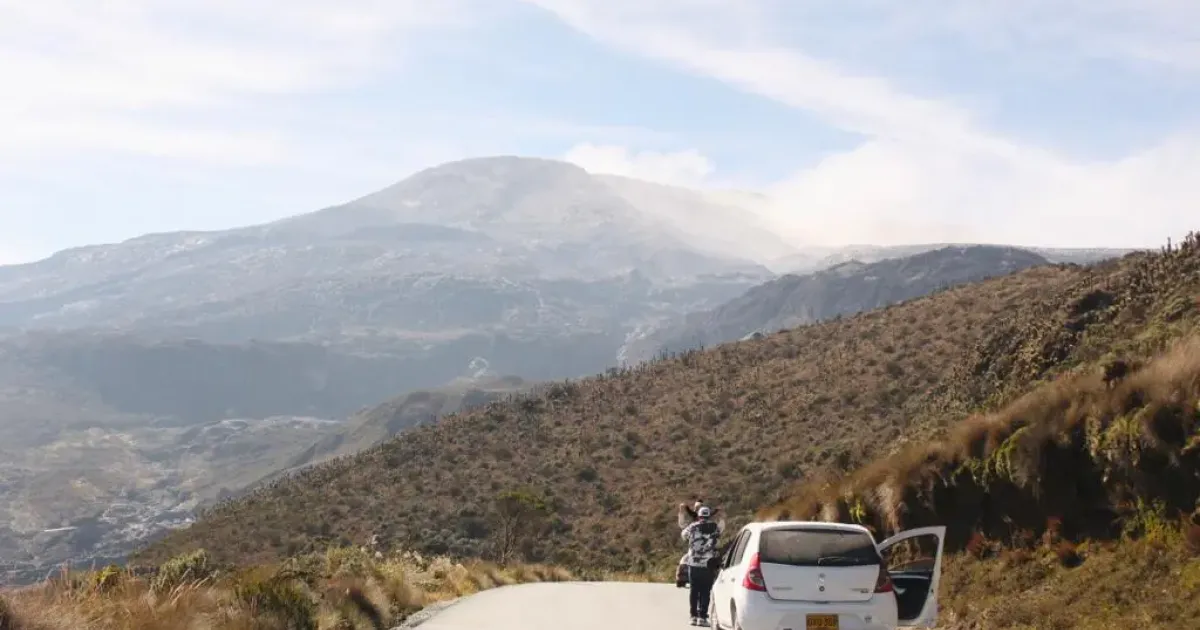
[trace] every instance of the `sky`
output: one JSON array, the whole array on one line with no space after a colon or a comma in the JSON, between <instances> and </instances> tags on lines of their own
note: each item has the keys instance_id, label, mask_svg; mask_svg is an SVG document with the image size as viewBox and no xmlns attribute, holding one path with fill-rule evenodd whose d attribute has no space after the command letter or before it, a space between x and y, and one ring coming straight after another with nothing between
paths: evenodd
<instances>
[{"instance_id":1,"label":"sky","mask_svg":"<svg viewBox=\"0 0 1200 630\"><path fill-rule=\"evenodd\" d=\"M0 263L30 261L68 247L125 240L149 232L216 229L258 223L334 205L385 187L425 167L467 157L502 154L561 158L589 169L691 187L763 191L771 201L759 210L796 244L983 242L1064 246L1154 247L1200 226L1200 1L1191 0L558 0L115 0L106 2L0 0Z\"/></svg>"}]
</instances>

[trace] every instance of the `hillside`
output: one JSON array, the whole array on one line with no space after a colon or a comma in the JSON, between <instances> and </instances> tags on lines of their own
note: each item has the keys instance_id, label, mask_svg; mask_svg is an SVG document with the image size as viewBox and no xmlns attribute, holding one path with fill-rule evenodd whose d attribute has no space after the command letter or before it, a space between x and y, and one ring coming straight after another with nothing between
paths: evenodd
<instances>
[{"instance_id":1,"label":"hillside","mask_svg":"<svg viewBox=\"0 0 1200 630\"><path fill-rule=\"evenodd\" d=\"M763 518L819 518L858 521L883 532L937 523L948 526L948 559L943 587L943 622L950 628L1061 628L1196 627L1200 622L1200 331L1194 325L1191 334L1149 362L1120 377L1104 363L1066 373L997 410L966 419L939 440L903 449L830 484L808 483L792 497L759 513Z\"/></svg>"},{"instance_id":2,"label":"hillside","mask_svg":"<svg viewBox=\"0 0 1200 630\"><path fill-rule=\"evenodd\" d=\"M980 245L948 247L872 263L848 262L806 275L787 275L754 287L740 296L713 309L675 318L627 347L626 359L632 361L649 359L665 352L672 353L738 340L755 333L766 333L869 310L915 298L943 289L1049 263L1047 259L1024 249Z\"/></svg>"},{"instance_id":3,"label":"hillside","mask_svg":"<svg viewBox=\"0 0 1200 630\"><path fill-rule=\"evenodd\" d=\"M1031 629L1122 630L1129 628L1175 629L1200 627L1200 526L1180 527L1177 523L1162 521L1153 532L1115 541L1086 541L1079 544L1055 534L1038 537L1035 543L1013 548L996 541L985 541L968 551L951 555L944 564L940 598L939 627L948 630L1027 630Z\"/></svg>"},{"instance_id":4,"label":"hillside","mask_svg":"<svg viewBox=\"0 0 1200 630\"><path fill-rule=\"evenodd\" d=\"M1182 294L1142 334L1097 361L1060 372L1010 402L969 417L928 440L916 442L842 477L820 477L802 484L781 502L759 511L758 518L839 520L861 523L881 533L936 524L947 526L948 557L943 585L943 623L948 629L1005 628L1180 628L1200 625L1200 329L1195 318L1200 294ZM1199 272L1200 238L1148 273L1195 279ZM1014 354L1034 357L1057 348L1024 344ZM1182 337L1148 359L1144 350L1182 332Z\"/></svg>"},{"instance_id":5,"label":"hillside","mask_svg":"<svg viewBox=\"0 0 1200 630\"><path fill-rule=\"evenodd\" d=\"M953 549L967 549L973 537L1010 542L1025 533L1040 537L1052 524L1057 534L1074 539L1111 539L1129 528L1145 527L1149 520L1194 516L1200 521L1200 332L1192 321L1190 333L1147 362L1128 362L1115 371L1115 360L1081 366L1061 373L1003 407L962 420L937 439L926 440L879 459L843 478L802 485L798 493L759 513L765 518L831 518L861 522L879 531L894 531L939 523L949 525L947 543Z\"/></svg>"},{"instance_id":6,"label":"hillside","mask_svg":"<svg viewBox=\"0 0 1200 630\"><path fill-rule=\"evenodd\" d=\"M139 556L150 562L199 545L228 560L259 560L328 543L338 537L358 541L376 533L413 548L467 555L485 554L492 549L490 509L498 493L522 488L542 497L554 516L554 544L529 548L530 555L570 564L628 567L641 559L661 557L676 549L669 505L700 492L735 513L747 513L787 495L794 484L821 469L846 469L922 441L977 410L997 407L1073 366L1115 357L1145 359L1194 329L1199 316L1200 248L1192 237L1185 248L1168 253L1142 253L1090 267L1066 265L1042 267L957 288L862 315L804 327L580 381L543 387L538 395L455 416L358 455L302 472L207 512L194 526L172 533Z\"/></svg>"},{"instance_id":7,"label":"hillside","mask_svg":"<svg viewBox=\"0 0 1200 630\"><path fill-rule=\"evenodd\" d=\"M822 517L860 521L882 532L940 523L949 526L947 543L954 549L967 548L973 537L1010 541L1024 533L1040 537L1051 525L1055 533L1073 539L1105 539L1179 515L1200 520L1200 297L1200 236L1193 236L1178 250L1155 257L1122 279L1130 292L1118 292L1115 278L1070 306L1087 319L1042 336L1014 335L998 344L988 371L1034 375L1054 374L1014 399L997 396L977 414L841 478L803 485L798 492L759 514L765 517ZM1102 342L1082 365L1062 359L1077 353L1060 341L1072 334ZM1153 314L1145 326L1125 336L1094 327L1106 319L1115 324ZM1173 287L1170 298L1160 302L1160 287Z\"/></svg>"},{"instance_id":8,"label":"hillside","mask_svg":"<svg viewBox=\"0 0 1200 630\"><path fill-rule=\"evenodd\" d=\"M313 445L289 460L286 469L272 474L282 474L288 469L309 465L364 450L408 429L433 422L443 416L484 406L492 402L532 388L533 384L516 377L486 377L461 379L444 387L407 393L365 410L348 419L340 429L323 437Z\"/></svg>"}]
</instances>

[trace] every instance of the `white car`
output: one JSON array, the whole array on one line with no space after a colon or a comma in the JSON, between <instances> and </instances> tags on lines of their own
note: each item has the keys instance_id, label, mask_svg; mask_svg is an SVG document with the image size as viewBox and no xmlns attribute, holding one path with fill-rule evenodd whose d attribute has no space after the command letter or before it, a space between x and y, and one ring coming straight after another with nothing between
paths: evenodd
<instances>
[{"instance_id":1,"label":"white car","mask_svg":"<svg viewBox=\"0 0 1200 630\"><path fill-rule=\"evenodd\" d=\"M937 595L946 527L938 526L907 530L877 544L868 529L857 525L822 522L755 522L744 527L724 554L712 591L709 617L713 630L892 630L898 627L932 628L936 624L938 609Z\"/></svg>"}]
</instances>

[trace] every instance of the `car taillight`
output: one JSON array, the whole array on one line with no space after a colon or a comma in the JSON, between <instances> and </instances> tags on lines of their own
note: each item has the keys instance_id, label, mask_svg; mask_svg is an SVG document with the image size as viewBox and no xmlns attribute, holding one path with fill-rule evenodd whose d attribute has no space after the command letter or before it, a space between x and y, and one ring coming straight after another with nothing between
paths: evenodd
<instances>
[{"instance_id":1,"label":"car taillight","mask_svg":"<svg viewBox=\"0 0 1200 630\"><path fill-rule=\"evenodd\" d=\"M883 593L894 592L893 584L887 571L881 567L875 587L875 593Z\"/></svg>"},{"instance_id":2,"label":"car taillight","mask_svg":"<svg viewBox=\"0 0 1200 630\"><path fill-rule=\"evenodd\" d=\"M748 590L764 592L767 590L764 577L761 570L759 553L755 553L751 558L749 566L741 585Z\"/></svg>"}]
</instances>

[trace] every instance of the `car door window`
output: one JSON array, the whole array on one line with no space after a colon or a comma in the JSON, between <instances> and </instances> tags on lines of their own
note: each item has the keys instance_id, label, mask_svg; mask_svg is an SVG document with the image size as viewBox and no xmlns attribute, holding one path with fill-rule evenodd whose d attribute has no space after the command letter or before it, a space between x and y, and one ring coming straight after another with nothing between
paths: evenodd
<instances>
[{"instance_id":1,"label":"car door window","mask_svg":"<svg viewBox=\"0 0 1200 630\"><path fill-rule=\"evenodd\" d=\"M938 541L936 535L926 535L901 540L885 549L881 555L889 573L896 573L928 576L932 574L937 557Z\"/></svg>"},{"instance_id":2,"label":"car door window","mask_svg":"<svg viewBox=\"0 0 1200 630\"><path fill-rule=\"evenodd\" d=\"M721 555L721 561L719 567L720 571L728 567L734 550L734 544L729 544Z\"/></svg>"},{"instance_id":3,"label":"car door window","mask_svg":"<svg viewBox=\"0 0 1200 630\"><path fill-rule=\"evenodd\" d=\"M746 552L751 535L751 532L745 531L738 541L733 554L732 565L736 566L741 564Z\"/></svg>"},{"instance_id":4,"label":"car door window","mask_svg":"<svg viewBox=\"0 0 1200 630\"><path fill-rule=\"evenodd\" d=\"M728 568L733 565L733 559L735 556L737 547L740 541L740 534L739 538L735 539L729 546L723 559L722 568Z\"/></svg>"},{"instance_id":5,"label":"car door window","mask_svg":"<svg viewBox=\"0 0 1200 630\"><path fill-rule=\"evenodd\" d=\"M748 531L743 531L730 548L729 552L724 560L723 567L726 568L737 565L740 560L740 550L744 549L749 533Z\"/></svg>"}]
</instances>

